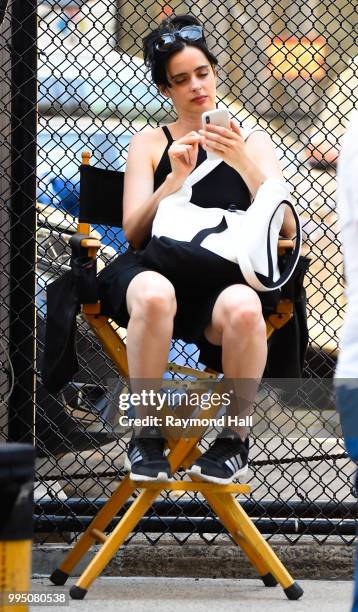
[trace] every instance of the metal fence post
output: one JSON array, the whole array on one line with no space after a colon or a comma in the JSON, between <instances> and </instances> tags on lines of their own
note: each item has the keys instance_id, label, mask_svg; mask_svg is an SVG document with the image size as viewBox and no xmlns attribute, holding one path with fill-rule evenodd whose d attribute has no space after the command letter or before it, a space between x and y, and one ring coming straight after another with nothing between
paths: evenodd
<instances>
[{"instance_id":1,"label":"metal fence post","mask_svg":"<svg viewBox=\"0 0 358 612\"><path fill-rule=\"evenodd\" d=\"M37 0L14 0L12 6L12 83L11 130L12 134L11 153L12 166L11 187L11 256L10 279L10 353L15 375L15 386L9 404L9 440L33 441L34 422L34 373L35 345L34 331L35 325L36 204L36 141L37 119L36 105L37 89L36 78L37 56Z\"/></svg>"},{"instance_id":2,"label":"metal fence post","mask_svg":"<svg viewBox=\"0 0 358 612\"><path fill-rule=\"evenodd\" d=\"M8 425L6 397L10 390L10 378L6 362L7 358L5 353L8 349L9 333L9 283L10 251L8 238L10 229L9 211L7 205L10 192L11 163L10 154L10 144L11 140L10 129L10 118L8 110L10 106L10 76L8 70L10 63L10 51L9 47L10 35L10 20L9 13L4 13L4 6L0 17L1 21L0 30L0 137L1 141L0 152L0 272L0 334L2 343L0 352L2 356L3 366L0 370L0 439L6 439L7 435Z\"/></svg>"}]
</instances>

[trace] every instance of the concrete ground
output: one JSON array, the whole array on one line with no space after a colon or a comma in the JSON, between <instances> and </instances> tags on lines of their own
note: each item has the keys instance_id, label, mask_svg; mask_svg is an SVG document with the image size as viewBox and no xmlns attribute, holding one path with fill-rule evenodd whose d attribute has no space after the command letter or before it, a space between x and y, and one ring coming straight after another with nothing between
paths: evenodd
<instances>
[{"instance_id":1,"label":"concrete ground","mask_svg":"<svg viewBox=\"0 0 358 612\"><path fill-rule=\"evenodd\" d=\"M96 580L87 594L85 599L81 601L69 600L68 606L62 607L41 605L41 611L77 610L81 612L93 612L100 607L101 612L118 610L125 606L126 612L175 612L185 610L192 612L232 612L236 610L244 610L248 612L274 611L281 612L342 612L350 612L352 592L352 581L322 581L304 580L299 583L304 590L302 598L297 601L289 601L279 586L272 588L265 588L259 580L240 579L172 578L122 577L101 577ZM32 579L31 589L45 593L68 593L71 585L74 581L70 579L64 587L56 587L50 584L47 577ZM34 606L29 610L35 610Z\"/></svg>"}]
</instances>

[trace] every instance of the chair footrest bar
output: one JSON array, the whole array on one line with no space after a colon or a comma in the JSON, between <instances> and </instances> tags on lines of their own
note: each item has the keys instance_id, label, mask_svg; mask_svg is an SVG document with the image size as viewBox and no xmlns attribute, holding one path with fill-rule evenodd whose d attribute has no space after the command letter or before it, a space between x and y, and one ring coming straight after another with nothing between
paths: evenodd
<instances>
[{"instance_id":1,"label":"chair footrest bar","mask_svg":"<svg viewBox=\"0 0 358 612\"><path fill-rule=\"evenodd\" d=\"M204 370L197 370L191 367L187 366L183 366L175 363L169 362L167 368L169 372L174 372L180 374L194 375L199 380L214 380L218 378L218 374L214 371Z\"/></svg>"},{"instance_id":2,"label":"chair footrest bar","mask_svg":"<svg viewBox=\"0 0 358 612\"><path fill-rule=\"evenodd\" d=\"M107 536L101 531L95 528L93 528L90 533L92 537L99 541L103 543L106 542L107 538Z\"/></svg>"},{"instance_id":3,"label":"chair footrest bar","mask_svg":"<svg viewBox=\"0 0 358 612\"><path fill-rule=\"evenodd\" d=\"M136 488L145 489L171 490L190 491L207 492L224 494L235 493L239 493L243 494L250 493L251 489L249 485L245 484L235 484L233 483L226 485L215 484L210 482L202 482L194 481L196 482L184 481L164 482L158 481L132 481Z\"/></svg>"}]
</instances>

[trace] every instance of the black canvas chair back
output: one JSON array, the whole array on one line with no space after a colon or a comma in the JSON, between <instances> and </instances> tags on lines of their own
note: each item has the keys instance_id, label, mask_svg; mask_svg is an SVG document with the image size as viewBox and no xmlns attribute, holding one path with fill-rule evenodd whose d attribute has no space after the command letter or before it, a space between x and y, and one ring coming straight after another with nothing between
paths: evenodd
<instances>
[{"instance_id":1,"label":"black canvas chair back","mask_svg":"<svg viewBox=\"0 0 358 612\"><path fill-rule=\"evenodd\" d=\"M82 164L80 167L80 191L79 214L79 222L112 226L121 228L122 224L123 205L122 207L124 180L124 172L104 169Z\"/></svg>"},{"instance_id":2,"label":"black canvas chair back","mask_svg":"<svg viewBox=\"0 0 358 612\"><path fill-rule=\"evenodd\" d=\"M91 440L79 423L75 428L75 422L59 408L59 401L54 397L48 396L46 392L57 395L77 372L78 366L75 337L77 328L76 317L81 303L97 303L97 291L95 285L96 269L95 260L81 255L81 237L76 234L71 238L72 258L72 271L68 271L47 287L47 311L46 334L41 370L43 387L39 385L48 400L57 404L57 409L61 422L58 426L60 435L65 439L69 436L69 444L78 450L95 447L114 438L107 435L100 440ZM105 225L113 227L122 227L122 208L124 172L102 169L81 163L80 173L79 223ZM58 438L52 439L39 428L38 435L45 449L39 455L59 450ZM46 410L48 418L50 412L48 404ZM87 292L88 287L92 288L91 295ZM44 422L43 431L47 430Z\"/></svg>"}]
</instances>

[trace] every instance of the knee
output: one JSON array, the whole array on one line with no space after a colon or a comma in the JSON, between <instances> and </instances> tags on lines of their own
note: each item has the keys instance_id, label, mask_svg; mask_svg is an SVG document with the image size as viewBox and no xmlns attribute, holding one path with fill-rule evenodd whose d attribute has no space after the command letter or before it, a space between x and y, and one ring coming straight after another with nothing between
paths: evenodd
<instances>
[{"instance_id":1,"label":"knee","mask_svg":"<svg viewBox=\"0 0 358 612\"><path fill-rule=\"evenodd\" d=\"M132 315L134 314L143 318L148 322L170 317L174 318L176 311L176 305L175 292L173 286L169 283L161 282L154 282L143 288L143 291L133 307Z\"/></svg>"},{"instance_id":2,"label":"knee","mask_svg":"<svg viewBox=\"0 0 358 612\"><path fill-rule=\"evenodd\" d=\"M266 332L266 327L262 312L262 306L258 298L257 302L254 300L244 303L231 304L231 306L228 310L227 315L227 324L233 331L237 332L241 335L246 334L250 335L255 334L261 334Z\"/></svg>"},{"instance_id":3,"label":"knee","mask_svg":"<svg viewBox=\"0 0 358 612\"><path fill-rule=\"evenodd\" d=\"M141 303L141 308L142 314L146 319L153 320L165 317L174 317L176 312L176 305L175 294L170 292L158 292L154 290L145 294Z\"/></svg>"}]
</instances>

